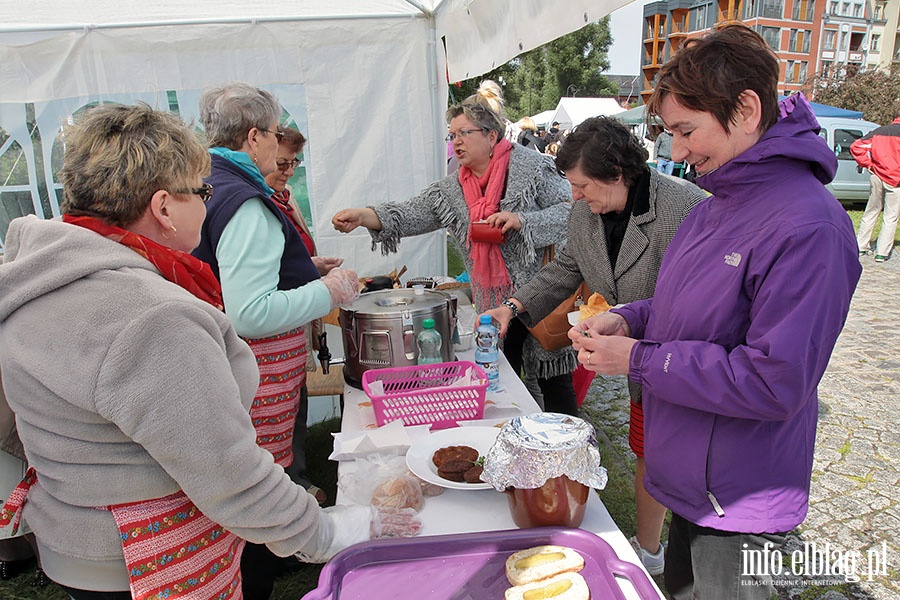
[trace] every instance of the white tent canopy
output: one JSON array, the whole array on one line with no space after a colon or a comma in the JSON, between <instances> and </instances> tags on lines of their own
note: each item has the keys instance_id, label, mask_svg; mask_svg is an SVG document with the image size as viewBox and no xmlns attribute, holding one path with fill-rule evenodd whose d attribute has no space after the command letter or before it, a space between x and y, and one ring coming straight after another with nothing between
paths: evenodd
<instances>
[{"instance_id":1,"label":"white tent canopy","mask_svg":"<svg viewBox=\"0 0 900 600\"><path fill-rule=\"evenodd\" d=\"M624 111L615 98L590 98L565 97L560 99L551 121L559 121L561 130L571 129L586 119L595 116L607 116L616 114Z\"/></svg>"},{"instance_id":2,"label":"white tent canopy","mask_svg":"<svg viewBox=\"0 0 900 600\"><path fill-rule=\"evenodd\" d=\"M404 240L397 256L384 257L372 252L366 232L343 235L333 231L329 219L338 209L408 199L443 174L446 156L444 114L448 82L479 75L521 53L599 19L630 0L314 0L286 3L261 3L242 0L18 0L0 5L0 167L16 151L15 167L0 175L0 196L0 239L16 210L51 217L59 214L59 129L74 112L97 101L146 102L196 121L198 95L204 87L238 79L272 91L284 106L285 120L295 123L310 139L303 160L311 221L321 254L345 256L347 265L363 275L380 274L406 263L410 276L445 273L444 237L439 233Z\"/></svg>"},{"instance_id":3,"label":"white tent canopy","mask_svg":"<svg viewBox=\"0 0 900 600\"><path fill-rule=\"evenodd\" d=\"M546 127L550 125L557 110L553 109L544 111L532 116L531 117L537 127Z\"/></svg>"}]
</instances>

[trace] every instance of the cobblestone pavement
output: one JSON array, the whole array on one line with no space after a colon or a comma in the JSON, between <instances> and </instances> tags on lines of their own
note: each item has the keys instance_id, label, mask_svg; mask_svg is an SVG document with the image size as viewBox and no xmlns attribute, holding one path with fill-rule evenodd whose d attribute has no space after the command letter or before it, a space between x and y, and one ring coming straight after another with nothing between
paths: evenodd
<instances>
[{"instance_id":1,"label":"cobblestone pavement","mask_svg":"<svg viewBox=\"0 0 900 600\"><path fill-rule=\"evenodd\" d=\"M819 388L820 410L809 510L806 520L789 537L782 555L814 548L818 553L820 575L809 574L783 582L778 589L781 600L896 600L900 595L900 431L900 256L877 265L871 256L862 257L863 270L848 319ZM586 403L586 412L630 466L634 460L627 445L628 409L624 378L595 379ZM846 581L844 574L854 571L861 581Z\"/></svg>"}]
</instances>

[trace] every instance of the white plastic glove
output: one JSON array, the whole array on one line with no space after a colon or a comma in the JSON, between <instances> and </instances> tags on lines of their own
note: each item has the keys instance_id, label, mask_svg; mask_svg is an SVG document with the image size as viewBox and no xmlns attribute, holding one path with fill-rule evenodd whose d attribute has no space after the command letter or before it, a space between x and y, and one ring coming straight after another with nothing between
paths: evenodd
<instances>
[{"instance_id":1,"label":"white plastic glove","mask_svg":"<svg viewBox=\"0 0 900 600\"><path fill-rule=\"evenodd\" d=\"M332 308L351 303L359 297L359 281L355 271L346 269L334 268L322 277L321 281L325 284L329 291L332 302Z\"/></svg>"},{"instance_id":2,"label":"white plastic glove","mask_svg":"<svg viewBox=\"0 0 900 600\"><path fill-rule=\"evenodd\" d=\"M373 539L384 537L407 537L416 535L421 530L421 522L415 518L413 509L377 509L373 506L347 505L339 505L321 509L316 537L308 547L295 554L301 562L324 563L341 550L354 544Z\"/></svg>"},{"instance_id":3,"label":"white plastic glove","mask_svg":"<svg viewBox=\"0 0 900 600\"><path fill-rule=\"evenodd\" d=\"M311 258L318 271L320 276L324 276L333 269L341 266L344 261L344 258L313 256Z\"/></svg>"}]
</instances>

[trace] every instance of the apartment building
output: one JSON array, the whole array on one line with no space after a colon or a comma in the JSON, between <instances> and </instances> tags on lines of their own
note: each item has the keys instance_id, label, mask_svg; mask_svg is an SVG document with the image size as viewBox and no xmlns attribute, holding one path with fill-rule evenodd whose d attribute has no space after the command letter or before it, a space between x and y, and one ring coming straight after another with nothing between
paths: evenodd
<instances>
[{"instance_id":1,"label":"apartment building","mask_svg":"<svg viewBox=\"0 0 900 600\"><path fill-rule=\"evenodd\" d=\"M866 68L876 68L892 73L900 73L900 21L900 0L875 0L872 4L872 25L867 45Z\"/></svg>"},{"instance_id":2,"label":"apartment building","mask_svg":"<svg viewBox=\"0 0 900 600\"><path fill-rule=\"evenodd\" d=\"M654 80L661 66L689 39L701 35L722 22L740 21L755 29L769 44L778 56L781 64L780 93L789 95L803 88L807 80L817 74L841 72L851 66L860 67L872 65L888 70L895 64L900 68L898 18L900 14L900 0L661 0L644 5L643 10L642 72L643 80L642 97L645 101L652 90ZM877 53L871 50L873 42L878 49Z\"/></svg>"}]
</instances>

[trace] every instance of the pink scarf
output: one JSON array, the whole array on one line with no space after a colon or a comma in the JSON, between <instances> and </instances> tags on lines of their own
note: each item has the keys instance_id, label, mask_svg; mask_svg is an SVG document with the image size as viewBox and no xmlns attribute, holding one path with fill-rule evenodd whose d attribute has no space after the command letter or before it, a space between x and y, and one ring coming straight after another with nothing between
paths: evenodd
<instances>
[{"instance_id":1,"label":"pink scarf","mask_svg":"<svg viewBox=\"0 0 900 600\"><path fill-rule=\"evenodd\" d=\"M466 166L460 167L458 178L469 210L470 223L482 220L498 211L505 184L512 145L508 140L504 139L495 145L489 167L483 176L479 178ZM499 304L511 294L513 287L499 245L483 242L472 242L470 231L468 243L470 254L473 264L471 278L475 295L475 303L479 310L486 310Z\"/></svg>"}]
</instances>

